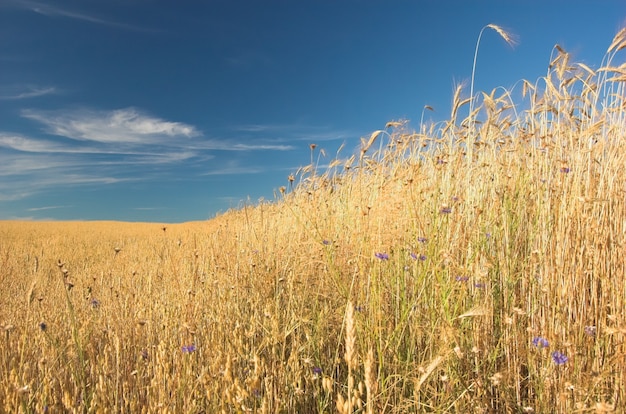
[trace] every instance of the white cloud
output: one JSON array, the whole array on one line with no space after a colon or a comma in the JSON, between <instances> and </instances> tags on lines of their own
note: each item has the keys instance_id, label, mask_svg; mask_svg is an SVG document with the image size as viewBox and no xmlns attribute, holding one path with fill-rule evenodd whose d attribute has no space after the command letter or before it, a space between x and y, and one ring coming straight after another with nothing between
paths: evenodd
<instances>
[{"instance_id":1,"label":"white cloud","mask_svg":"<svg viewBox=\"0 0 626 414\"><path fill-rule=\"evenodd\" d=\"M234 167L230 166L232 167L220 168L204 173L203 175L211 176L212 175L235 175L256 174L261 173L267 170L262 168L256 167Z\"/></svg>"},{"instance_id":2,"label":"white cloud","mask_svg":"<svg viewBox=\"0 0 626 414\"><path fill-rule=\"evenodd\" d=\"M218 140L210 139L197 142L189 146L190 148L201 150L211 150L234 151L256 151L260 150L281 151L287 151L295 149L292 145L276 144L253 144L235 143L229 142L233 140Z\"/></svg>"},{"instance_id":3,"label":"white cloud","mask_svg":"<svg viewBox=\"0 0 626 414\"><path fill-rule=\"evenodd\" d=\"M53 94L58 92L55 87L43 87L45 88L37 87L30 86L25 88L3 88L0 94L0 100L18 100L38 97L46 95Z\"/></svg>"},{"instance_id":4,"label":"white cloud","mask_svg":"<svg viewBox=\"0 0 626 414\"><path fill-rule=\"evenodd\" d=\"M52 5L30 0L6 0L2 6L11 6L15 8L28 10L41 15L49 17L60 17L78 20L96 24L130 30L146 32L154 32L155 30L145 28L115 21L102 18L92 14L76 11L66 7L61 7L57 5Z\"/></svg>"},{"instance_id":5,"label":"white cloud","mask_svg":"<svg viewBox=\"0 0 626 414\"><path fill-rule=\"evenodd\" d=\"M359 138L362 134L353 131L339 130L330 130L329 128L292 123L294 124L253 124L241 125L231 128L235 131L245 133L270 137L276 141L283 141L287 139L290 141L304 141L313 143L316 142L338 140L353 138Z\"/></svg>"},{"instance_id":6,"label":"white cloud","mask_svg":"<svg viewBox=\"0 0 626 414\"><path fill-rule=\"evenodd\" d=\"M168 138L181 137L187 138L201 135L195 127L184 123L167 121L144 114L133 108L126 108L112 111L95 111L87 110L65 111L47 111L23 110L21 116L42 123L48 133L77 140L107 143L132 143L151 144L166 143Z\"/></svg>"},{"instance_id":7,"label":"white cloud","mask_svg":"<svg viewBox=\"0 0 626 414\"><path fill-rule=\"evenodd\" d=\"M195 125L159 118L132 107L108 111L87 109L56 110L50 111L27 109L21 112L22 117L41 124L46 135L39 136L0 131L0 201L20 200L47 191L80 186L90 188L124 182L153 182L170 178L257 174L277 169L257 160L253 166L243 161L255 159L249 153L235 157L216 152L290 151L296 148L289 141L272 137L278 129L288 137L298 134L291 126L254 126L242 129L230 128L224 138L205 137Z\"/></svg>"},{"instance_id":8,"label":"white cloud","mask_svg":"<svg viewBox=\"0 0 626 414\"><path fill-rule=\"evenodd\" d=\"M45 207L40 207L28 208L27 211L35 212L36 211L42 211L46 210L57 209L69 208L72 206L43 206Z\"/></svg>"},{"instance_id":9,"label":"white cloud","mask_svg":"<svg viewBox=\"0 0 626 414\"><path fill-rule=\"evenodd\" d=\"M4 133L0 133L0 147L4 147L23 152L59 152L68 151L70 148L64 149L63 147L49 141L33 139L16 134Z\"/></svg>"}]
</instances>

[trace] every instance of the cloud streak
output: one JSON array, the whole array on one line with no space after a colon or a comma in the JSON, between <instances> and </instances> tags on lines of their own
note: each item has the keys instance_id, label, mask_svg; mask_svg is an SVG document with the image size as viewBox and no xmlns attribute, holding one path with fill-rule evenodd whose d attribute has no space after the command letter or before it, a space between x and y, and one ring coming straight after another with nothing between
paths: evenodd
<instances>
[{"instance_id":1,"label":"cloud streak","mask_svg":"<svg viewBox=\"0 0 626 414\"><path fill-rule=\"evenodd\" d=\"M165 121L142 113L133 107L110 111L95 111L89 110L69 111L47 111L23 110L21 114L24 118L30 119L43 124L47 133L76 140L106 143L136 143L151 144L162 143L164 138L181 137L192 137L200 135L199 131L193 126L178 122Z\"/></svg>"},{"instance_id":2,"label":"cloud streak","mask_svg":"<svg viewBox=\"0 0 626 414\"><path fill-rule=\"evenodd\" d=\"M28 0L10 0L4 5L9 5L18 8L28 10L41 15L49 17L59 17L77 20L99 25L103 25L127 30L147 32L154 32L154 30L115 21L102 18L93 14L89 14L73 10L72 9L59 6L55 6L36 1Z\"/></svg>"},{"instance_id":3,"label":"cloud streak","mask_svg":"<svg viewBox=\"0 0 626 414\"><path fill-rule=\"evenodd\" d=\"M33 87L27 87L25 91L18 91L13 93L5 94L0 94L0 100L19 100L33 98L58 93L57 89L54 87L47 87L43 88Z\"/></svg>"},{"instance_id":4,"label":"cloud streak","mask_svg":"<svg viewBox=\"0 0 626 414\"><path fill-rule=\"evenodd\" d=\"M39 125L44 134L37 136L0 131L0 201L21 199L39 192L61 187L106 185L129 181L152 181L165 179L169 176L178 178L181 170L188 177L199 177L211 175L229 175L256 174L267 171L267 166L244 166L229 164L224 168L217 167L207 173L206 168L208 161L219 156L218 165L223 162L221 152L286 151L294 149L292 145L261 137L255 132L231 131L228 138L218 138L206 137L202 131L195 126L187 123L168 120L149 114L137 108L131 107L113 110L96 110L85 108L65 110L49 110L25 109L20 112L22 117Z\"/></svg>"}]
</instances>

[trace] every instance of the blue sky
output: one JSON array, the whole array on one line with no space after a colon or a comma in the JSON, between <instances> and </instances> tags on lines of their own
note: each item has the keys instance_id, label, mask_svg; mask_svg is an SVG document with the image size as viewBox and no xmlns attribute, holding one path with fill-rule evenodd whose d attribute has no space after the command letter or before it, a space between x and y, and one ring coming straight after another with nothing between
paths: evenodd
<instances>
[{"instance_id":1,"label":"blue sky","mask_svg":"<svg viewBox=\"0 0 626 414\"><path fill-rule=\"evenodd\" d=\"M500 1L246 0L167 1L162 0L0 0L0 219L109 220L176 222L206 219L248 200L272 199L276 190L287 183L288 174L310 161L309 145L315 143L331 156L345 143L344 155L350 155L360 139L394 119L409 119L416 130L425 104L435 109L426 120L446 120L455 83L469 81L476 39L482 27L492 22L515 33L520 43L513 49L493 31L485 32L479 52L475 88L481 90L512 86L521 78L534 80L546 73L552 50L557 42L577 59L597 69L615 33L626 23L626 1Z\"/></svg>"}]
</instances>

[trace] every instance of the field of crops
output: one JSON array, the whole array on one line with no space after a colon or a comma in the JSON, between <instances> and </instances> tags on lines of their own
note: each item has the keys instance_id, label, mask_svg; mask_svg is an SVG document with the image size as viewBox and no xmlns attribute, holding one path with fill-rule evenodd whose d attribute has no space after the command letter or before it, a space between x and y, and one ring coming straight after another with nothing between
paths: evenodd
<instances>
[{"instance_id":1,"label":"field of crops","mask_svg":"<svg viewBox=\"0 0 626 414\"><path fill-rule=\"evenodd\" d=\"M548 75L536 82L522 81L516 91L499 90L464 99L459 87L449 121L412 130L407 122L393 122L363 139L362 147L322 168L313 163L288 178L274 201L227 212L207 222L168 224L101 222L0 222L0 412L118 412L122 413L433 412L625 412L626 354L625 336L626 164L626 64L615 64L613 56L626 46L626 30L621 30L609 48L601 70L570 62L568 53L556 47ZM311 145L312 160L318 159L320 148ZM466 119L457 117L470 107Z\"/></svg>"}]
</instances>

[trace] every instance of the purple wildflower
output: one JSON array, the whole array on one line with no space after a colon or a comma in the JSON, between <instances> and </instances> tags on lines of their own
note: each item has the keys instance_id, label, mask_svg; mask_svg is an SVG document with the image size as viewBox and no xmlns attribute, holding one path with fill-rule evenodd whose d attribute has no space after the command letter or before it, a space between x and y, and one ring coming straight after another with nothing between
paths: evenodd
<instances>
[{"instance_id":1,"label":"purple wildflower","mask_svg":"<svg viewBox=\"0 0 626 414\"><path fill-rule=\"evenodd\" d=\"M447 206L443 206L442 208L441 206L440 213L443 214L450 214L452 211L451 207Z\"/></svg>"},{"instance_id":2,"label":"purple wildflower","mask_svg":"<svg viewBox=\"0 0 626 414\"><path fill-rule=\"evenodd\" d=\"M90 304L92 308L96 309L100 307L100 301L94 298L93 297L90 301Z\"/></svg>"},{"instance_id":3,"label":"purple wildflower","mask_svg":"<svg viewBox=\"0 0 626 414\"><path fill-rule=\"evenodd\" d=\"M559 351L555 351L551 354L553 362L557 365L562 365L568 362L569 358L565 355Z\"/></svg>"},{"instance_id":4,"label":"purple wildflower","mask_svg":"<svg viewBox=\"0 0 626 414\"><path fill-rule=\"evenodd\" d=\"M532 343L535 347L540 348L545 348L549 347L549 343L547 339L542 337L541 337L538 336L533 338Z\"/></svg>"},{"instance_id":5,"label":"purple wildflower","mask_svg":"<svg viewBox=\"0 0 626 414\"><path fill-rule=\"evenodd\" d=\"M190 345L182 346L182 352L185 353L191 353L195 351L196 350L196 346L193 344Z\"/></svg>"},{"instance_id":6,"label":"purple wildflower","mask_svg":"<svg viewBox=\"0 0 626 414\"><path fill-rule=\"evenodd\" d=\"M425 237L421 237L421 236L417 238L417 241L420 243L425 243L429 240Z\"/></svg>"},{"instance_id":7,"label":"purple wildflower","mask_svg":"<svg viewBox=\"0 0 626 414\"><path fill-rule=\"evenodd\" d=\"M410 256L413 260L417 260L418 257L416 253L412 252L411 251Z\"/></svg>"},{"instance_id":8,"label":"purple wildflower","mask_svg":"<svg viewBox=\"0 0 626 414\"><path fill-rule=\"evenodd\" d=\"M375 252L375 257L381 260L389 260L389 255L387 253L381 252L377 252L376 254Z\"/></svg>"},{"instance_id":9,"label":"purple wildflower","mask_svg":"<svg viewBox=\"0 0 626 414\"><path fill-rule=\"evenodd\" d=\"M560 172L563 173L569 173L571 171L569 167L561 167Z\"/></svg>"},{"instance_id":10,"label":"purple wildflower","mask_svg":"<svg viewBox=\"0 0 626 414\"><path fill-rule=\"evenodd\" d=\"M321 242L325 245L329 245L332 243L328 240L324 240Z\"/></svg>"},{"instance_id":11,"label":"purple wildflower","mask_svg":"<svg viewBox=\"0 0 626 414\"><path fill-rule=\"evenodd\" d=\"M584 329L585 334L591 337L595 337L597 329L596 326L585 326Z\"/></svg>"},{"instance_id":12,"label":"purple wildflower","mask_svg":"<svg viewBox=\"0 0 626 414\"><path fill-rule=\"evenodd\" d=\"M322 373L322 369L320 367L314 366L316 367L312 367L312 371L314 375L321 375Z\"/></svg>"},{"instance_id":13,"label":"purple wildflower","mask_svg":"<svg viewBox=\"0 0 626 414\"><path fill-rule=\"evenodd\" d=\"M456 281L459 282L465 282L469 280L469 278L470 277L466 276L457 275L455 278Z\"/></svg>"},{"instance_id":14,"label":"purple wildflower","mask_svg":"<svg viewBox=\"0 0 626 414\"><path fill-rule=\"evenodd\" d=\"M475 283L474 286L475 288L479 288L480 289L485 288L485 283L479 282Z\"/></svg>"}]
</instances>

